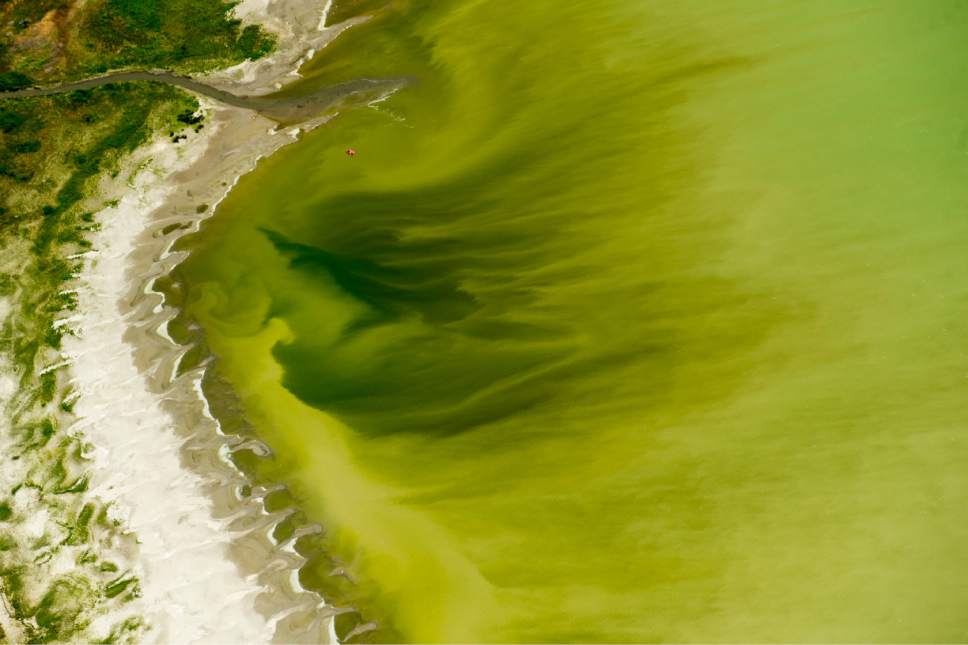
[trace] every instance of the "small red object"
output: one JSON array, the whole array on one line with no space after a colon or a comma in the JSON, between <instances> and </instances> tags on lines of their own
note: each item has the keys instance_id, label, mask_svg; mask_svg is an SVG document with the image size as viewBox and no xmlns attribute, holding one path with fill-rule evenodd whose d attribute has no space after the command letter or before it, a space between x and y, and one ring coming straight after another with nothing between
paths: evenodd
<instances>
[{"instance_id":1,"label":"small red object","mask_svg":"<svg viewBox=\"0 0 968 645\"><path fill-rule=\"evenodd\" d=\"M351 157L353 157L356 155L356 151L354 149L350 148L349 147L346 151L346 154Z\"/></svg>"}]
</instances>

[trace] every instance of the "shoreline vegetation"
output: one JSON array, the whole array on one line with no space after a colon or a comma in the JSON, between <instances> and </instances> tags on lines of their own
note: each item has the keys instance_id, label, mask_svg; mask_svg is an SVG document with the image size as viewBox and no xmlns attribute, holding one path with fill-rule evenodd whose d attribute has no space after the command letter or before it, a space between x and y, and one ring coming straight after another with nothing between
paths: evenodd
<instances>
[{"instance_id":1,"label":"shoreline vegetation","mask_svg":"<svg viewBox=\"0 0 968 645\"><path fill-rule=\"evenodd\" d=\"M125 82L36 97L0 97L0 403L4 409L0 435L0 642L130 642L143 640L153 626L145 614L145 586L137 559L150 537L132 532L133 518L111 501L107 475L91 468L105 448L90 441L79 411L85 404L68 349L75 350L87 330L74 326L92 312L81 311L84 273L97 266L103 227L114 226L121 195L139 190L138 178L181 169L176 159L165 164L135 153L154 140L153 154L203 155L213 130L202 132L218 109L202 109L196 97L159 82ZM276 43L273 34L233 17L233 4L216 0L39 0L0 0L0 90L13 91L40 84L62 83L113 70L163 67L174 73L194 73L229 67L266 56ZM267 131L271 123L252 114L249 127ZM162 199L174 185L155 176ZM158 206L134 201L127 215ZM128 190L117 194L103 191L106 180ZM124 320L113 320L119 341L123 346ZM285 142L254 148L256 158ZM101 298L104 307L123 295L109 292ZM253 158L230 169L236 173L250 168ZM118 417L126 410L106 411ZM141 455L149 465L154 455ZM168 461L177 464L176 450Z\"/></svg>"},{"instance_id":2,"label":"shoreline vegetation","mask_svg":"<svg viewBox=\"0 0 968 645\"><path fill-rule=\"evenodd\" d=\"M64 374L63 338L72 331L61 320L77 310L77 294L70 286L81 269L80 255L92 248L87 236L99 226L89 205L100 173L119 173L124 157L144 143L158 128L185 129L176 116L197 109L195 101L164 86L115 87L87 93L39 99L10 99L3 101L3 153L0 170L4 199L0 240L3 248L0 278L5 311L2 330L3 371L10 382L5 404L3 499L0 503L0 582L6 604L21 631L5 637L35 642L62 640L81 634L101 607L120 605L138 595L138 581L120 561L130 560L131 541L103 504L88 493L89 481L84 437L67 432L77 399ZM115 641L141 629L139 618L131 617L96 637Z\"/></svg>"},{"instance_id":3,"label":"shoreline vegetation","mask_svg":"<svg viewBox=\"0 0 968 645\"><path fill-rule=\"evenodd\" d=\"M29 85L68 81L133 67L163 68L173 72L194 73L227 67L265 56L275 46L275 37L255 24L245 25L231 14L233 4L219 0L196 1L192 0L91 0L87 2L72 0L7 0L0 4L0 78L5 90L20 89Z\"/></svg>"}]
</instances>

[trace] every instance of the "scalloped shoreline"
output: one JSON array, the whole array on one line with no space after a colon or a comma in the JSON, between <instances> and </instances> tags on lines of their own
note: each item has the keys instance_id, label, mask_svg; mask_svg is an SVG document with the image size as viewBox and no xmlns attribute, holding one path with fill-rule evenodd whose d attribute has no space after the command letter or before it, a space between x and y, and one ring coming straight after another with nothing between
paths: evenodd
<instances>
[{"instance_id":1,"label":"scalloped shoreline","mask_svg":"<svg viewBox=\"0 0 968 645\"><path fill-rule=\"evenodd\" d=\"M169 315L150 286L179 256L169 251L176 238L195 227L211 211L196 212L200 199L215 204L228 192L237 177L252 169L259 158L294 140L295 131L276 131L268 120L248 112L206 104L210 125L205 136L180 149L164 138L129 159L135 170L126 180L131 188L100 220L106 223L92 238L97 251L90 253L78 285L79 313L72 322L82 331L65 342L72 384L79 395L73 432L81 432L94 446L91 491L112 506L116 518L139 537L138 570L142 596L134 602L151 627L147 639L159 642L240 641L326 642L332 635L322 599L298 586L292 573L301 563L297 555L267 537L280 518L266 512L258 495L240 496L246 481L224 456L231 443L210 414L198 386L200 375L192 372L173 378L171 367L183 353L162 331Z\"/></svg>"},{"instance_id":2,"label":"scalloped shoreline","mask_svg":"<svg viewBox=\"0 0 968 645\"><path fill-rule=\"evenodd\" d=\"M142 616L148 620L139 642L335 642L334 611L319 595L300 586L298 571L304 560L292 547L296 536L280 544L272 538L274 528L288 516L287 512L268 513L263 500L272 490L253 489L226 455L244 440L223 434L201 391L204 366L179 374L178 365L189 348L178 345L167 335L166 324L176 314L152 286L185 257L172 249L177 239L198 229L241 176L255 168L257 162L331 117L323 115L299 127L286 129L250 110L201 101L207 129L182 146L162 136L128 156L118 177L102 183L101 195L118 197L97 218L104 226L89 238L95 250L83 254L83 269L76 283L79 311L60 322L79 331L63 343L70 383L77 395L76 420L68 430L91 444L91 493L109 506L111 519L139 538L133 570L140 584L140 597L127 604L123 613ZM259 22L280 36L279 51L268 61L238 65L229 74L243 74L245 88L264 87L266 92L298 77L291 66L280 80L280 68L305 60L324 38L333 38L346 26L324 32L328 2L321 13L317 3L305 0L265 0L240 4L237 15L246 22ZM94 620L92 631L103 631L119 617L112 611ZM220 87L235 88L237 80L222 78Z\"/></svg>"}]
</instances>

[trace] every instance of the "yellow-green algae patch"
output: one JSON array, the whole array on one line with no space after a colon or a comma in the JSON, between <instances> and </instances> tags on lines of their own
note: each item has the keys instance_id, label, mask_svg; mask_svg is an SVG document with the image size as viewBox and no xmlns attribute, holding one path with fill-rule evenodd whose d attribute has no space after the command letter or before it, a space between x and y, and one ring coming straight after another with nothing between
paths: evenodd
<instances>
[{"instance_id":1,"label":"yellow-green algae patch","mask_svg":"<svg viewBox=\"0 0 968 645\"><path fill-rule=\"evenodd\" d=\"M346 115L271 160L242 182L194 242L194 254L180 271L187 309L218 358L216 374L233 385L254 432L274 450L272 459L238 458L261 476L288 482L293 497L326 532L300 546L313 559L302 578L381 624L360 638L381 641L959 642L968 638L963 573L968 563L965 376L968 370L966 226L968 12L962 2L596 2L337 2L339 16L377 9L374 19L333 43L308 67L302 88L364 75L411 74L418 82L389 100Z\"/></svg>"}]
</instances>

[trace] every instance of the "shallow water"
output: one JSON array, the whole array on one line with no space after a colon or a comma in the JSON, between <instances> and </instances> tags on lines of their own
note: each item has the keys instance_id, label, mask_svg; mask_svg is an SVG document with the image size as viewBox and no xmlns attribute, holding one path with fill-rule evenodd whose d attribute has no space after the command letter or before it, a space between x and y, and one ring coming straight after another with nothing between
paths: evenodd
<instances>
[{"instance_id":1,"label":"shallow water","mask_svg":"<svg viewBox=\"0 0 968 645\"><path fill-rule=\"evenodd\" d=\"M130 71L112 73L79 81L42 88L31 88L13 91L0 92L0 98L12 98L46 96L122 83L144 81L170 84L213 99L223 104L255 111L283 125L304 123L318 116L344 107L374 100L393 92L407 84L407 79L355 79L328 86L318 87L312 92L304 92L297 96L280 95L272 97L243 95L235 94L189 77L162 71Z\"/></svg>"},{"instance_id":2,"label":"shallow water","mask_svg":"<svg viewBox=\"0 0 968 645\"><path fill-rule=\"evenodd\" d=\"M245 417L275 456L250 466L263 478L288 483L296 504L327 533L302 549L313 557L303 579L381 623L371 640L462 641L965 641L965 573L968 563L968 411L964 395L968 370L968 181L968 7L958 1L723 2L411 0L392 3L318 54L291 94L359 77L413 77L416 83L383 102L350 111L270 159L241 182L191 245L194 254L178 271L188 316L202 325L220 377L233 387ZM334 9L337 19L381 4L359 2Z\"/></svg>"}]
</instances>

